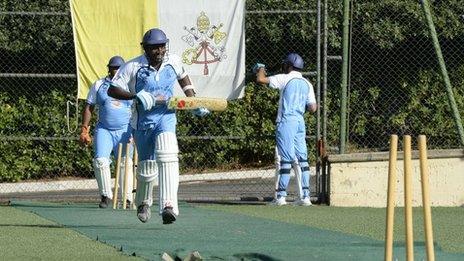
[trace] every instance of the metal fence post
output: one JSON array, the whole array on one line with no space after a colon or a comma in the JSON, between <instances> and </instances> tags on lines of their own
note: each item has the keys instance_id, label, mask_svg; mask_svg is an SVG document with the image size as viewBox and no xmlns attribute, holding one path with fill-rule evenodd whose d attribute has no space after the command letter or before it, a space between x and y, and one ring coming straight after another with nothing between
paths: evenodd
<instances>
[{"instance_id":1,"label":"metal fence post","mask_svg":"<svg viewBox=\"0 0 464 261\"><path fill-rule=\"evenodd\" d=\"M442 53L440 45L435 28L428 0L421 0L420 2L423 8L424 13L427 21L427 23L433 43L438 62L441 70L440 71L442 75L446 88L448 99L453 115L454 120L459 134L461 145L464 146L464 131L459 111L457 107L452 88L451 84L446 67L446 65Z\"/></svg>"}]
</instances>

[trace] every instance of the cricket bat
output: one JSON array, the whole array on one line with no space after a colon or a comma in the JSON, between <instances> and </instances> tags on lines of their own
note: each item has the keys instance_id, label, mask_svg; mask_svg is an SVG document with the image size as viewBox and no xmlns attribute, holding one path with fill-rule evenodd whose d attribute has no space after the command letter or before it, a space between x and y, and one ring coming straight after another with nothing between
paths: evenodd
<instances>
[{"instance_id":1,"label":"cricket bat","mask_svg":"<svg viewBox=\"0 0 464 261\"><path fill-rule=\"evenodd\" d=\"M226 110L227 106L227 100L222 98L197 97L171 97L167 103L168 109L183 110L193 110L201 107L206 108L211 111L222 111Z\"/></svg>"}]
</instances>

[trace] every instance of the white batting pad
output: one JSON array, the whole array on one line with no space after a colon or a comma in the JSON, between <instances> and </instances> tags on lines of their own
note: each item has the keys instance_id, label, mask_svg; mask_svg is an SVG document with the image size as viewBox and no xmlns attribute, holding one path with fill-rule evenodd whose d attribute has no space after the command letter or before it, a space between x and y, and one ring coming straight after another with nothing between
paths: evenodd
<instances>
[{"instance_id":1,"label":"white batting pad","mask_svg":"<svg viewBox=\"0 0 464 261\"><path fill-rule=\"evenodd\" d=\"M302 181L302 173L300 165L298 162L293 162L292 164L292 168L294 171L296 179L298 195L301 200L303 198Z\"/></svg>"},{"instance_id":2,"label":"white batting pad","mask_svg":"<svg viewBox=\"0 0 464 261\"><path fill-rule=\"evenodd\" d=\"M178 146L175 133L169 132L163 132L157 136L155 149L156 151L156 160L158 165L159 175L159 197L160 215L165 207L169 206L173 208L173 211L177 216L179 213L177 195L179 183L179 174L178 151Z\"/></svg>"},{"instance_id":3,"label":"white batting pad","mask_svg":"<svg viewBox=\"0 0 464 261\"><path fill-rule=\"evenodd\" d=\"M111 188L111 179L110 164L110 160L107 158L95 158L93 161L93 165L94 169L95 177L97 181L100 195L105 196L109 198L112 198L113 196Z\"/></svg>"},{"instance_id":4,"label":"white batting pad","mask_svg":"<svg viewBox=\"0 0 464 261\"><path fill-rule=\"evenodd\" d=\"M137 171L137 186L135 202L137 207L144 204L151 206L153 202L153 189L154 181L158 174L156 161L152 160L146 160L142 161L139 161Z\"/></svg>"},{"instance_id":5,"label":"white batting pad","mask_svg":"<svg viewBox=\"0 0 464 261\"><path fill-rule=\"evenodd\" d=\"M276 174L278 177L280 169L280 164L281 158L279 154L278 155L278 150L276 146L275 148L275 160L274 164L275 162Z\"/></svg>"},{"instance_id":6,"label":"white batting pad","mask_svg":"<svg viewBox=\"0 0 464 261\"><path fill-rule=\"evenodd\" d=\"M133 201L132 197L133 181L133 162L131 158L129 156L128 163L128 170L127 187L128 189L126 193L126 197L129 201ZM120 166L120 173L119 186L121 193L120 198L123 198L123 191L125 187L125 165L126 157L122 157L121 159Z\"/></svg>"},{"instance_id":7,"label":"white batting pad","mask_svg":"<svg viewBox=\"0 0 464 261\"><path fill-rule=\"evenodd\" d=\"M275 185L275 190L274 197L276 200L277 196L278 187L280 179L279 173L280 175L280 164L281 158L279 154L278 153L278 149L279 148L275 147L275 174L276 178Z\"/></svg>"}]
</instances>

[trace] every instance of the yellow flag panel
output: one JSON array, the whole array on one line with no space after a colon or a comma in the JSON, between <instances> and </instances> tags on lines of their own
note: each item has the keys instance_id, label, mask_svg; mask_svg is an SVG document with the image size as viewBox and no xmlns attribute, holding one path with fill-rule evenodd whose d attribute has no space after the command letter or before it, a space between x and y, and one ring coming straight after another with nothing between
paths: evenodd
<instances>
[{"instance_id":1,"label":"yellow flag panel","mask_svg":"<svg viewBox=\"0 0 464 261\"><path fill-rule=\"evenodd\" d=\"M86 99L89 88L96 80L107 74L107 66L108 61L112 56L119 55L123 57L126 61L142 53L140 42L143 36L144 32L153 27L158 27L158 7L157 0L70 0L73 29L76 57L76 63L78 79L78 99Z\"/></svg>"}]
</instances>

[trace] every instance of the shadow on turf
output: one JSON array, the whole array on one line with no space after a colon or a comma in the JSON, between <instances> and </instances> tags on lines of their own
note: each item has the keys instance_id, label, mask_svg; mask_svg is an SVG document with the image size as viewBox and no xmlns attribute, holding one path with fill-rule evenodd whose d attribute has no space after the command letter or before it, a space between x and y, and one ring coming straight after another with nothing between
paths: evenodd
<instances>
[{"instance_id":1,"label":"shadow on turf","mask_svg":"<svg viewBox=\"0 0 464 261\"><path fill-rule=\"evenodd\" d=\"M7 205L9 206L16 207L40 208L72 208L77 209L75 208L82 209L99 209L98 205L97 204L91 205L79 206L74 203L70 202L62 202L58 204L60 205L54 204L49 204L41 202L33 202L27 201L23 202L15 201L9 201ZM112 210L112 208L108 208L106 209L101 209L104 210Z\"/></svg>"},{"instance_id":2,"label":"shadow on turf","mask_svg":"<svg viewBox=\"0 0 464 261\"><path fill-rule=\"evenodd\" d=\"M65 225L62 227L73 229L95 229L93 230L99 229L103 229L122 230L131 230L150 231L163 231L166 230L162 227L145 227L147 226L139 227L134 227L133 225L126 227L122 227L118 225L104 225L98 224L100 225Z\"/></svg>"},{"instance_id":3,"label":"shadow on turf","mask_svg":"<svg viewBox=\"0 0 464 261\"><path fill-rule=\"evenodd\" d=\"M281 261L283 260L279 259L263 254L259 253L241 253L239 254L234 254L233 256L237 258L239 258L239 260L250 260L267 261Z\"/></svg>"},{"instance_id":4,"label":"shadow on turf","mask_svg":"<svg viewBox=\"0 0 464 261\"><path fill-rule=\"evenodd\" d=\"M45 228L66 228L63 226L58 224L54 225L53 224L47 225L37 225L19 224L0 224L0 227L28 227Z\"/></svg>"}]
</instances>

